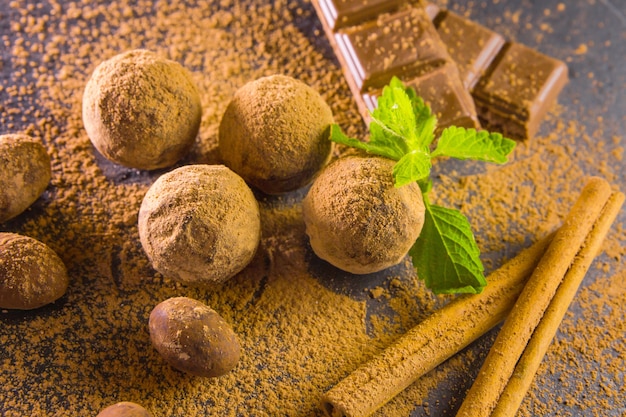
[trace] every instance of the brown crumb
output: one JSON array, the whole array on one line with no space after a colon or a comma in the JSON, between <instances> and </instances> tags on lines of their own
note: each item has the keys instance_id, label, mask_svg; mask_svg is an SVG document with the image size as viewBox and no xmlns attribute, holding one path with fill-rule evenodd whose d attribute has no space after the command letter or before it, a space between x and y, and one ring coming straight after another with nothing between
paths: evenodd
<instances>
[{"instance_id":1,"label":"brown crumb","mask_svg":"<svg viewBox=\"0 0 626 417\"><path fill-rule=\"evenodd\" d=\"M583 55L587 53L588 51L587 45L583 43L581 43L576 49L574 52L576 55Z\"/></svg>"}]
</instances>

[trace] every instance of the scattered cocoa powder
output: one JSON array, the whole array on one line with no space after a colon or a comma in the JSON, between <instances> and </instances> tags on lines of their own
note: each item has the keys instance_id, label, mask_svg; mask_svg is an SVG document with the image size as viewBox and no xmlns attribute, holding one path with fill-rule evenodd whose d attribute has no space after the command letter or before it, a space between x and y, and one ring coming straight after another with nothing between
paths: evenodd
<instances>
[{"instance_id":1,"label":"scattered cocoa powder","mask_svg":"<svg viewBox=\"0 0 626 417\"><path fill-rule=\"evenodd\" d=\"M304 0L279 0L268 4L253 0L219 0L193 3L180 0L46 1L14 0L0 4L0 133L24 133L41 139L52 159L52 184L27 212L0 225L1 231L16 232L41 240L58 253L69 268L70 285L65 296L50 306L27 312L6 311L0 314L0 411L5 417L91 415L117 401L135 401L157 416L323 415L318 405L320 395L448 300L427 292L407 262L358 282L315 258L307 244L300 202L306 190L261 199L262 245L250 267L216 289L191 289L163 277L151 268L138 240L137 212L148 187L162 172L147 172L119 167L94 152L81 120L81 96L89 76L100 62L130 49L147 48L188 68L200 92L203 112L198 141L180 164L220 162L216 145L220 117L237 89L251 80L278 73L298 78L322 94L346 134L365 138L365 127L310 4ZM623 65L618 65L618 34L584 23L593 12L606 13L601 2L568 2L567 11L576 11L571 20L562 17L562 3L528 5L529 11L499 24L503 9L515 16L521 5L499 0L457 3L450 0L437 3L475 19L509 38L518 39L567 61L575 75L535 139L519 145L510 164L500 167L442 161L435 166L432 202L461 209L470 218L488 270L493 270L532 241L559 226L588 175L600 175L624 190L623 113L612 111L619 103L618 87L624 84ZM554 415L569 416L620 415L619 401L624 395L626 361L624 296L626 217L621 213L546 357L519 415ZM241 337L242 357L235 371L209 382L189 377L166 366L150 344L146 321L153 306L172 296L194 297L219 312ZM431 372L378 411L375 416L453 416L497 333L492 332ZM562 24L568 24L569 48L561 44ZM364 288L383 288L383 296L371 298ZM582 43L589 45L587 53L576 56L575 49ZM597 39L593 48L586 38L592 31ZM593 81L583 75L594 71Z\"/></svg>"}]
</instances>

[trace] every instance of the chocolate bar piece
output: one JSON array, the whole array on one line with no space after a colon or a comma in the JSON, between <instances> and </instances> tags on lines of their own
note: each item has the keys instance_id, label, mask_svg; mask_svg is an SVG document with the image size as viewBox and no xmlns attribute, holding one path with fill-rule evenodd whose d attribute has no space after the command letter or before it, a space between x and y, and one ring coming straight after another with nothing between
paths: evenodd
<instances>
[{"instance_id":1,"label":"chocolate bar piece","mask_svg":"<svg viewBox=\"0 0 626 417\"><path fill-rule=\"evenodd\" d=\"M541 121L568 80L567 68L564 63L517 43L508 42L500 35L478 24L447 10L442 10L432 4L414 6L398 0L312 0L339 61L362 114L367 121L385 84L395 75L407 85L414 87L439 118L439 130L450 125L479 128L481 124L491 131L498 131L511 138L524 139L532 137L537 131ZM426 24L429 18L434 25Z\"/></svg>"},{"instance_id":2,"label":"chocolate bar piece","mask_svg":"<svg viewBox=\"0 0 626 417\"><path fill-rule=\"evenodd\" d=\"M372 88L380 88L387 84L394 75L402 74L404 78L427 73L447 62L452 62L445 46L438 37L436 30L422 9L410 8L393 14L383 16L375 20L337 32L335 37L339 50L346 60L352 77L360 92L364 92Z\"/></svg>"},{"instance_id":3,"label":"chocolate bar piece","mask_svg":"<svg viewBox=\"0 0 626 417\"><path fill-rule=\"evenodd\" d=\"M363 116L367 120L383 87L395 76L425 95L429 92L432 99L428 101L436 112L443 116L439 124L440 128L446 127L449 122L475 128L480 127L474 103L468 90L464 89L458 69L432 22L432 16L422 7L392 1L385 3L385 13L377 14L380 9L378 0L373 2L332 0L314 0L313 3L323 24L326 33L344 70L345 75ZM445 96L451 98L450 111L446 111L447 103L436 97L434 80L438 80L446 91ZM346 22L359 22L349 26Z\"/></svg>"},{"instance_id":4,"label":"chocolate bar piece","mask_svg":"<svg viewBox=\"0 0 626 417\"><path fill-rule=\"evenodd\" d=\"M465 86L471 90L481 124L489 130L503 133L507 137L518 139L530 138L535 135L543 118L568 80L567 68L564 63L518 43L510 42L506 44L503 37L478 24L451 12L443 10L434 17L434 23L449 52L459 67Z\"/></svg>"},{"instance_id":5,"label":"chocolate bar piece","mask_svg":"<svg viewBox=\"0 0 626 417\"><path fill-rule=\"evenodd\" d=\"M355 25L369 19L373 16L396 11L405 0L338 0L336 1L320 1L318 4L321 12L328 27L334 31L343 27Z\"/></svg>"},{"instance_id":6,"label":"chocolate bar piece","mask_svg":"<svg viewBox=\"0 0 626 417\"><path fill-rule=\"evenodd\" d=\"M455 126L469 128L476 128L476 122L471 116L474 107L474 103L460 80L453 64L446 64L422 76L405 81L406 86L414 88L419 96L430 106L432 113L437 116L438 122L436 133L440 133L447 126ZM376 97L380 95L383 90L378 90L372 93L363 94L363 99L368 109L373 111L376 107Z\"/></svg>"},{"instance_id":7,"label":"chocolate bar piece","mask_svg":"<svg viewBox=\"0 0 626 417\"><path fill-rule=\"evenodd\" d=\"M481 118L490 129L501 132L510 137L520 139L532 137L536 133L543 118L568 80L568 73L566 65L562 62L542 54L537 51L518 43L508 43L501 51L483 77L481 77L473 92L473 96Z\"/></svg>"},{"instance_id":8,"label":"chocolate bar piece","mask_svg":"<svg viewBox=\"0 0 626 417\"><path fill-rule=\"evenodd\" d=\"M448 51L458 66L464 85L468 90L472 90L475 85L501 49L505 42L504 37L482 26L445 9L434 17L434 23L442 40L446 44Z\"/></svg>"}]
</instances>

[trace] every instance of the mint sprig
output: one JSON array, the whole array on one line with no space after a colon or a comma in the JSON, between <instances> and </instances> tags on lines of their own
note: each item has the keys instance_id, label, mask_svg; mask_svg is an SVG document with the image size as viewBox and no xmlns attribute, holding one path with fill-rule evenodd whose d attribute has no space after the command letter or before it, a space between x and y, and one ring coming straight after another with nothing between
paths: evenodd
<instances>
[{"instance_id":1,"label":"mint sprig","mask_svg":"<svg viewBox=\"0 0 626 417\"><path fill-rule=\"evenodd\" d=\"M479 257L480 253L475 241L470 225L466 217L458 211L430 204L425 197L425 220L423 228L419 237L409 252L414 263L417 267L421 278L425 281L427 287L437 293L479 293L487 283L484 276L484 269Z\"/></svg>"},{"instance_id":2,"label":"mint sprig","mask_svg":"<svg viewBox=\"0 0 626 417\"><path fill-rule=\"evenodd\" d=\"M434 147L437 118L414 89L405 87L395 76L384 89L378 100L378 107L371 113L370 140L366 142L347 137L336 124L331 127L331 140L397 161L393 168L394 183L398 187L417 181L423 193L426 212L422 232L409 252L420 277L434 293L480 293L486 284L480 253L467 218L458 211L430 204L428 197L431 187L430 174L433 159L437 157L450 157L463 160L469 159L504 164L517 143L498 134L452 126L443 130Z\"/></svg>"}]
</instances>

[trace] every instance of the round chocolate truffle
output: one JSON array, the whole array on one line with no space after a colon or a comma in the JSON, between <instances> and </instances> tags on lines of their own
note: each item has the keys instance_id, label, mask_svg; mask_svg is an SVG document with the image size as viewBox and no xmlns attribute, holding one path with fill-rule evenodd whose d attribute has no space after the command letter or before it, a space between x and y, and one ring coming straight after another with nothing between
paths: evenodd
<instances>
[{"instance_id":1,"label":"round chocolate truffle","mask_svg":"<svg viewBox=\"0 0 626 417\"><path fill-rule=\"evenodd\" d=\"M90 140L100 153L113 162L130 167L149 170L171 166L185 155L191 147L199 130L202 110L199 93L188 71L178 63L162 58L147 50L133 50L121 54L101 63L94 71L85 88L83 99L83 121Z\"/></svg>"},{"instance_id":2,"label":"round chocolate truffle","mask_svg":"<svg viewBox=\"0 0 626 417\"><path fill-rule=\"evenodd\" d=\"M96 417L152 417L152 414L148 412L145 408L135 403L126 401L124 402L120 402L107 407L100 412Z\"/></svg>"},{"instance_id":3,"label":"round chocolate truffle","mask_svg":"<svg viewBox=\"0 0 626 417\"><path fill-rule=\"evenodd\" d=\"M425 209L421 192L417 183L395 188L392 172L394 161L380 157L359 155L340 158L327 166L315 180L303 202L303 214L312 250L321 258L341 269L354 274L363 274L376 272L399 263L408 252L421 232L424 220Z\"/></svg>"},{"instance_id":4,"label":"round chocolate truffle","mask_svg":"<svg viewBox=\"0 0 626 417\"><path fill-rule=\"evenodd\" d=\"M230 325L215 311L201 302L187 297L175 297L162 302L155 307L149 316L149 329L151 341L154 347L170 366L195 376L208 377L215 377L223 375L235 367L240 357L240 344L236 335Z\"/></svg>"},{"instance_id":5,"label":"round chocolate truffle","mask_svg":"<svg viewBox=\"0 0 626 417\"><path fill-rule=\"evenodd\" d=\"M51 163L49 155L42 144L29 136L21 134L0 135L0 223L15 217L23 212L39 198L49 184L51 176Z\"/></svg>"},{"instance_id":6,"label":"round chocolate truffle","mask_svg":"<svg viewBox=\"0 0 626 417\"><path fill-rule=\"evenodd\" d=\"M307 185L327 162L332 151L332 143L329 139L330 126L333 122L333 117L330 107L316 91L302 82L284 75L274 75L255 80L246 84L238 90L225 111L219 129L219 149L224 163L255 187L267 194L279 194L294 190Z\"/></svg>"},{"instance_id":7,"label":"round chocolate truffle","mask_svg":"<svg viewBox=\"0 0 626 417\"><path fill-rule=\"evenodd\" d=\"M187 165L162 175L149 189L142 202L138 218L141 243L154 268L167 277L189 284L204 284L227 281L251 262L259 243L261 231L258 204L252 192L243 179L223 165Z\"/></svg>"},{"instance_id":8,"label":"round chocolate truffle","mask_svg":"<svg viewBox=\"0 0 626 417\"><path fill-rule=\"evenodd\" d=\"M58 299L65 294L69 281L67 271L63 262L51 248L36 239L12 233L0 233L0 308L9 309L29 310L41 307Z\"/></svg>"}]
</instances>

